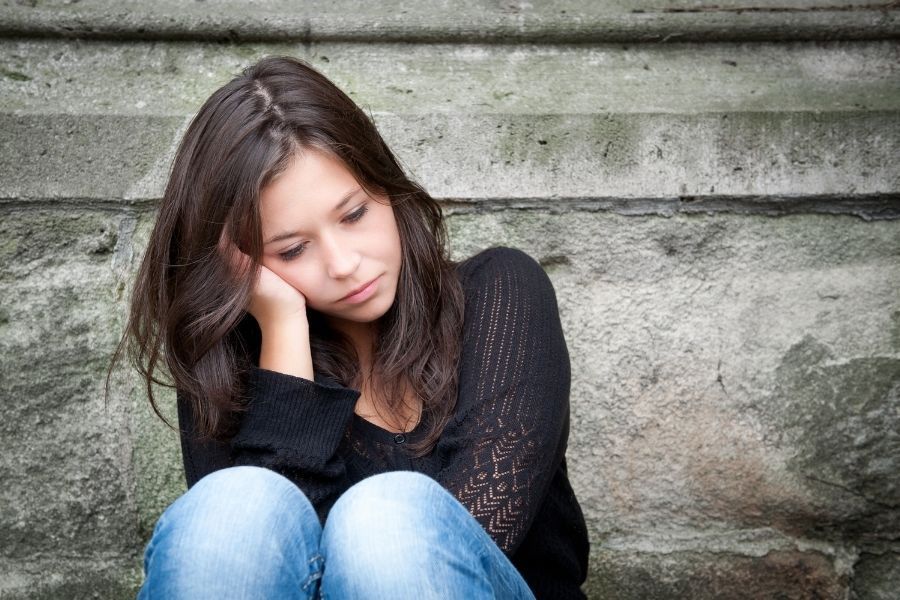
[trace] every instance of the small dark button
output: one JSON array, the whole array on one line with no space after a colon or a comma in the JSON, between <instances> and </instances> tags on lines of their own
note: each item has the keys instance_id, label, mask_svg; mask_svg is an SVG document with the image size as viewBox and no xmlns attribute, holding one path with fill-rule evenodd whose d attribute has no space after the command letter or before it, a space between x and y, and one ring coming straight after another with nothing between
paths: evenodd
<instances>
[{"instance_id":1,"label":"small dark button","mask_svg":"<svg viewBox=\"0 0 900 600\"><path fill-rule=\"evenodd\" d=\"M394 436L394 439L395 443L400 444L404 443L406 441L406 437L403 433L399 433Z\"/></svg>"}]
</instances>

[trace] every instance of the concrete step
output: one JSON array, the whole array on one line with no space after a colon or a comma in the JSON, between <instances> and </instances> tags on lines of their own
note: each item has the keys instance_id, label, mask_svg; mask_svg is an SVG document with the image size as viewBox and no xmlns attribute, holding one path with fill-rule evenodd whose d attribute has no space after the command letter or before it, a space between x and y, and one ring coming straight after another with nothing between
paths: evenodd
<instances>
[{"instance_id":1,"label":"concrete step","mask_svg":"<svg viewBox=\"0 0 900 600\"><path fill-rule=\"evenodd\" d=\"M160 197L175 144L187 123L207 95L249 63L266 54L290 54L304 58L330 77L372 114L383 135L412 174L434 195L459 208L518 205L554 207L564 203L626 213L670 214L675 211L837 211L872 217L899 215L900 174L893 161L900 153L900 46L891 41L770 44L705 44L562 46L409 45L320 43L301 46L290 44L141 43L22 40L0 41L0 55L6 57L0 75L0 171L0 202L50 202L147 203Z\"/></svg>"},{"instance_id":2,"label":"concrete step","mask_svg":"<svg viewBox=\"0 0 900 600\"><path fill-rule=\"evenodd\" d=\"M0 583L0 598L7 600L17 600L86 599L90 598L119 599L134 598L142 581L141 558L118 555L106 556L99 554L91 556L71 557L56 556L40 559L8 561L0 558L0 573L4 577Z\"/></svg>"},{"instance_id":3,"label":"concrete step","mask_svg":"<svg viewBox=\"0 0 900 600\"><path fill-rule=\"evenodd\" d=\"M175 0L145 2L109 0L5 2L0 5L0 35L127 39L276 41L441 42L547 42L551 43L614 42L882 39L900 37L900 3L889 0L630 0L527 2L523 0L411 0L363 3L356 0L316 0L300 4L286 0L260 0L248 7L246 2L231 0L186 2Z\"/></svg>"}]
</instances>

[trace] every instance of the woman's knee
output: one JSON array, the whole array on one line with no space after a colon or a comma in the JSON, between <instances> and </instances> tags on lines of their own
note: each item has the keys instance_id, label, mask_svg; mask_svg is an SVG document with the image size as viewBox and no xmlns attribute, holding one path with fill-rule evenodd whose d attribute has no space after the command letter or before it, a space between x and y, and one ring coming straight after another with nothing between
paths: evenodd
<instances>
[{"instance_id":1,"label":"woman's knee","mask_svg":"<svg viewBox=\"0 0 900 600\"><path fill-rule=\"evenodd\" d=\"M206 549L227 548L231 543L250 544L268 544L274 540L305 531L310 535L317 535L321 531L314 508L301 490L285 477L268 469L249 466L239 466L218 470L204 477L170 506L160 518L153 536L169 533L178 539L186 549L191 545L201 545Z\"/></svg>"},{"instance_id":2,"label":"woman's knee","mask_svg":"<svg viewBox=\"0 0 900 600\"><path fill-rule=\"evenodd\" d=\"M413 548L418 552L426 550L430 544L440 544L442 528L452 526L454 512L461 509L450 494L438 482L423 474L410 471L393 471L366 478L348 489L336 502L330 512L322 533L322 550L331 560L340 561L343 553L347 552L356 560L363 559L362 553L369 554L364 559L375 563L388 559L395 561L398 556Z\"/></svg>"},{"instance_id":3,"label":"woman's knee","mask_svg":"<svg viewBox=\"0 0 900 600\"><path fill-rule=\"evenodd\" d=\"M427 475L416 471L390 471L368 477L360 481L347 490L336 503L335 507L362 503L402 501L412 504L420 497L430 497L437 495L449 494L445 488L435 480Z\"/></svg>"},{"instance_id":4,"label":"woman's knee","mask_svg":"<svg viewBox=\"0 0 900 600\"><path fill-rule=\"evenodd\" d=\"M302 589L321 566L318 550L321 528L317 515L308 499L293 483L277 473L259 467L239 466L216 471L204 477L170 506L159 519L144 556L146 579L141 595L152 597L225 597L241 586L270 598L279 589Z\"/></svg>"},{"instance_id":5,"label":"woman's knee","mask_svg":"<svg viewBox=\"0 0 900 600\"><path fill-rule=\"evenodd\" d=\"M361 528L370 529L388 528L393 530L399 525L414 527L416 522L423 519L429 520L447 499L441 497L449 494L438 482L424 474L412 471L393 471L372 476L362 480L350 488L339 498L331 509L326 527L348 527L358 535L362 533Z\"/></svg>"},{"instance_id":6,"label":"woman's knee","mask_svg":"<svg viewBox=\"0 0 900 600\"><path fill-rule=\"evenodd\" d=\"M237 516L267 515L269 512L276 511L291 503L302 503L306 500L301 491L287 478L269 469L251 466L236 466L215 471L202 478L171 506L177 511L183 506L186 510L202 508L205 512L233 513Z\"/></svg>"},{"instance_id":7,"label":"woman's knee","mask_svg":"<svg viewBox=\"0 0 900 600\"><path fill-rule=\"evenodd\" d=\"M458 579L469 580L479 567L480 556L462 525L471 518L466 509L439 483L425 475L409 471L395 471L370 477L356 484L342 495L331 509L322 534L321 550L326 562L323 580L323 597L353 596L364 591L418 590L416 597L429 598L447 597L443 586L459 589L481 586L484 582L450 583Z\"/></svg>"}]
</instances>

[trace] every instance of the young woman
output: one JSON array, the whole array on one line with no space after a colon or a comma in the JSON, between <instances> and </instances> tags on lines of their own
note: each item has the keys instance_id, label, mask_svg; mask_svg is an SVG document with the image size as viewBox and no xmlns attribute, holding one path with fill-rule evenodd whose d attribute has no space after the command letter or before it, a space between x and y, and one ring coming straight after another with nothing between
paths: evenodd
<instances>
[{"instance_id":1,"label":"young woman","mask_svg":"<svg viewBox=\"0 0 900 600\"><path fill-rule=\"evenodd\" d=\"M329 80L299 59L276 57L261 60L216 92L203 105L182 139L134 289L129 324L123 344L144 376L154 410L153 386L164 372L176 391L187 491L162 513L144 554L145 581L138 598L582 598L589 543L583 517L567 477L565 457L569 423L570 366L552 284L538 263L522 251L497 246L456 264L449 260L441 208L421 187L408 178L366 114Z\"/></svg>"}]
</instances>

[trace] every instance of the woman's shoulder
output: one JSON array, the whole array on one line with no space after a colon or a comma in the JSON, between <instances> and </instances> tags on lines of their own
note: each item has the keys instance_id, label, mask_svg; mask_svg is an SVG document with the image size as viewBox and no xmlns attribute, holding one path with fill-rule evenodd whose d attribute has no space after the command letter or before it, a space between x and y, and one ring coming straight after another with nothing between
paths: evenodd
<instances>
[{"instance_id":1,"label":"woman's shoulder","mask_svg":"<svg viewBox=\"0 0 900 600\"><path fill-rule=\"evenodd\" d=\"M490 287L496 288L498 284L504 287L511 285L533 290L544 288L550 284L548 276L537 260L521 249L504 246L495 246L483 250L458 263L457 267L465 292L482 291Z\"/></svg>"},{"instance_id":2,"label":"woman's shoulder","mask_svg":"<svg viewBox=\"0 0 900 600\"><path fill-rule=\"evenodd\" d=\"M462 275L470 277L481 271L501 271L505 269L523 266L527 268L540 267L539 263L532 257L521 249L505 246L494 246L482 250L457 263L457 269Z\"/></svg>"}]
</instances>

